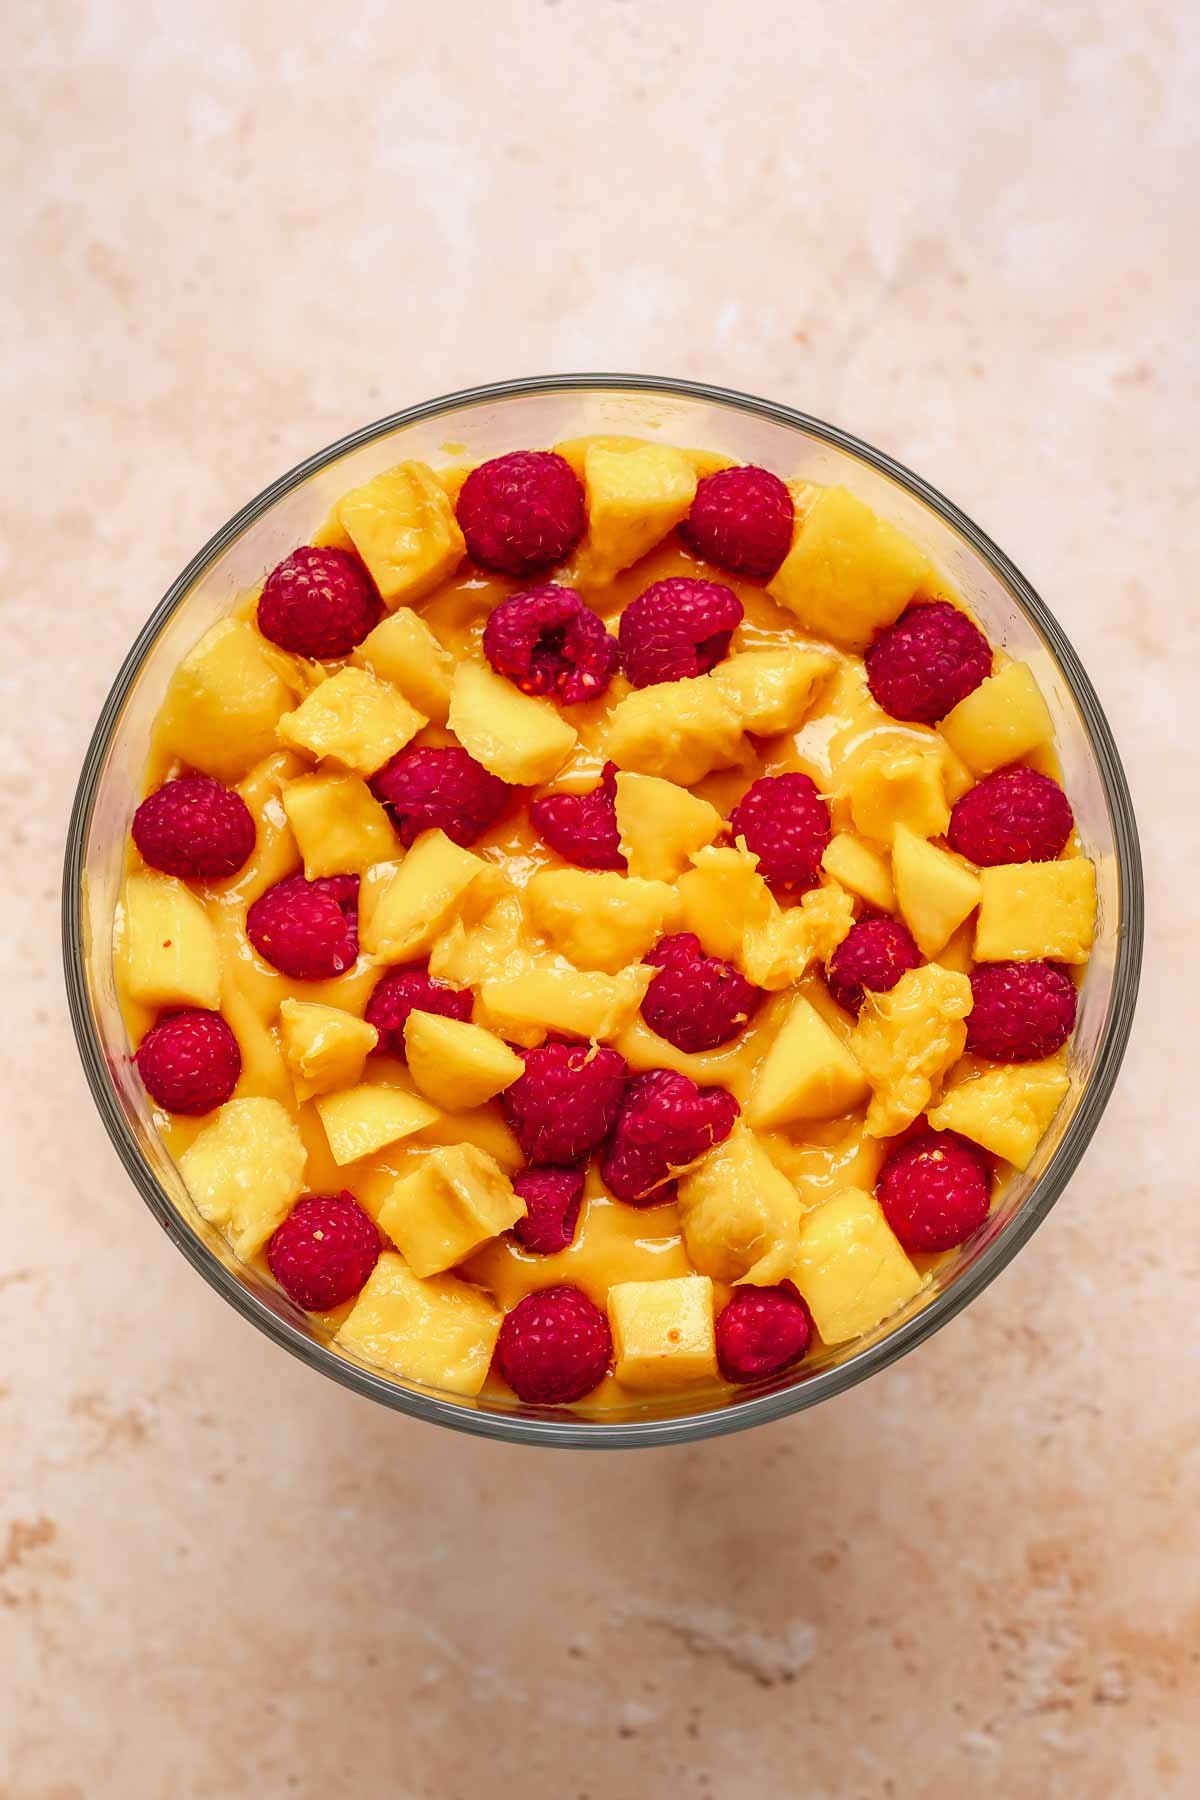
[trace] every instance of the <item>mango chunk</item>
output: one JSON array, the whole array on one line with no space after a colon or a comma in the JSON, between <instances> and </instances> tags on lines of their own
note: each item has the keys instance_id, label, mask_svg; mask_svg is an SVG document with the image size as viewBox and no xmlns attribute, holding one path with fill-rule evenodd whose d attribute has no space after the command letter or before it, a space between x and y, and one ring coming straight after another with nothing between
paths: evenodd
<instances>
[{"instance_id":1,"label":"mango chunk","mask_svg":"<svg viewBox=\"0 0 1200 1800\"><path fill-rule=\"evenodd\" d=\"M180 1173L202 1217L222 1231L237 1256L247 1259L256 1254L285 1218L301 1191L306 1164L306 1151L296 1125L283 1105L268 1098L247 1098L228 1101L179 1158Z\"/></svg>"},{"instance_id":2,"label":"mango chunk","mask_svg":"<svg viewBox=\"0 0 1200 1800\"><path fill-rule=\"evenodd\" d=\"M895 621L918 590L934 582L934 571L922 551L844 487L836 486L818 491L805 512L798 517L792 547L776 575L767 584L768 593L796 616L806 630L851 651L865 651L877 631Z\"/></svg>"},{"instance_id":3,"label":"mango chunk","mask_svg":"<svg viewBox=\"0 0 1200 1800\"><path fill-rule=\"evenodd\" d=\"M220 965L215 932L203 905L182 880L156 872L131 873L125 883L117 925L126 988L133 999L151 1007L199 1007L215 1011L220 1004Z\"/></svg>"},{"instance_id":4,"label":"mango chunk","mask_svg":"<svg viewBox=\"0 0 1200 1800\"><path fill-rule=\"evenodd\" d=\"M384 472L342 498L337 510L339 522L349 536L372 577L383 601L390 607L421 598L454 572L465 554L465 543L446 492L426 464L410 460Z\"/></svg>"},{"instance_id":5,"label":"mango chunk","mask_svg":"<svg viewBox=\"0 0 1200 1800\"><path fill-rule=\"evenodd\" d=\"M1048 708L1028 664L1015 662L987 678L941 721L941 732L957 756L978 775L984 775L1026 756L1052 739L1053 727Z\"/></svg>"},{"instance_id":6,"label":"mango chunk","mask_svg":"<svg viewBox=\"0 0 1200 1800\"><path fill-rule=\"evenodd\" d=\"M933 1129L956 1131L1022 1171L1027 1167L1046 1130L1070 1088L1070 1081L1061 1056L1014 1066L994 1065L948 1088L940 1104L927 1114Z\"/></svg>"},{"instance_id":7,"label":"mango chunk","mask_svg":"<svg viewBox=\"0 0 1200 1800\"><path fill-rule=\"evenodd\" d=\"M731 696L708 675L697 678L661 683L628 693L607 715L607 752L621 769L665 779L687 787L715 770L740 763L745 747L740 714Z\"/></svg>"},{"instance_id":8,"label":"mango chunk","mask_svg":"<svg viewBox=\"0 0 1200 1800\"><path fill-rule=\"evenodd\" d=\"M460 664L454 677L449 708L449 725L469 753L495 776L515 786L533 785L550 780L562 766L576 743L577 733L552 702L525 694L490 668L474 661Z\"/></svg>"},{"instance_id":9,"label":"mango chunk","mask_svg":"<svg viewBox=\"0 0 1200 1800\"><path fill-rule=\"evenodd\" d=\"M531 966L535 959L525 939L523 910L517 894L505 893L477 917L455 920L435 942L429 957L429 970L436 978L464 987L475 987L486 978L521 972Z\"/></svg>"},{"instance_id":10,"label":"mango chunk","mask_svg":"<svg viewBox=\"0 0 1200 1800\"><path fill-rule=\"evenodd\" d=\"M823 683L834 668L832 659L818 651L798 648L747 651L729 657L712 671L713 683L729 696L739 715L742 729L756 735L773 735L796 730L805 720Z\"/></svg>"},{"instance_id":11,"label":"mango chunk","mask_svg":"<svg viewBox=\"0 0 1200 1800\"><path fill-rule=\"evenodd\" d=\"M564 968L535 966L516 974L483 980L479 990L478 1018L512 1042L527 1048L540 1044L550 1032L585 1040L612 1040L626 1028L637 1011L656 969L646 966L630 967L615 975Z\"/></svg>"},{"instance_id":12,"label":"mango chunk","mask_svg":"<svg viewBox=\"0 0 1200 1800\"><path fill-rule=\"evenodd\" d=\"M316 1097L314 1104L324 1129L334 1161L340 1166L356 1161L435 1122L439 1116L438 1110L425 1101L401 1088L368 1082Z\"/></svg>"},{"instance_id":13,"label":"mango chunk","mask_svg":"<svg viewBox=\"0 0 1200 1800\"><path fill-rule=\"evenodd\" d=\"M978 961L1047 960L1072 964L1085 963L1092 947L1096 909L1095 868L1089 858L1074 857L1064 861L1000 865L980 871L981 899L975 939L975 955Z\"/></svg>"},{"instance_id":14,"label":"mango chunk","mask_svg":"<svg viewBox=\"0 0 1200 1800\"><path fill-rule=\"evenodd\" d=\"M397 1247L414 1274L422 1278L444 1272L524 1217L527 1207L493 1157L469 1143L435 1148L424 1155L416 1170L395 1183L380 1210L378 1222Z\"/></svg>"},{"instance_id":15,"label":"mango chunk","mask_svg":"<svg viewBox=\"0 0 1200 1800\"><path fill-rule=\"evenodd\" d=\"M717 1378L712 1281L706 1276L691 1275L654 1281L630 1281L612 1284L608 1294L608 1313L614 1348L616 1378L630 1389L670 1390Z\"/></svg>"},{"instance_id":16,"label":"mango chunk","mask_svg":"<svg viewBox=\"0 0 1200 1800\"><path fill-rule=\"evenodd\" d=\"M427 624L411 607L398 606L394 612L384 618L352 653L351 661L397 689L416 710L433 723L444 725L447 721L455 661Z\"/></svg>"},{"instance_id":17,"label":"mango chunk","mask_svg":"<svg viewBox=\"0 0 1200 1800\"><path fill-rule=\"evenodd\" d=\"M823 1342L834 1346L868 1332L914 1297L924 1283L896 1239L874 1197L863 1190L850 1187L807 1214L801 1222L799 1255L792 1279L809 1306Z\"/></svg>"},{"instance_id":18,"label":"mango chunk","mask_svg":"<svg viewBox=\"0 0 1200 1800\"><path fill-rule=\"evenodd\" d=\"M790 1276L798 1255L800 1207L796 1189L774 1164L754 1132L740 1127L679 1179L678 1207L688 1258L698 1271L726 1284L741 1281L757 1285L772 1285Z\"/></svg>"},{"instance_id":19,"label":"mango chunk","mask_svg":"<svg viewBox=\"0 0 1200 1800\"><path fill-rule=\"evenodd\" d=\"M400 845L386 812L360 776L321 771L288 782L281 790L282 803L304 862L304 875L309 881L341 873L361 873L373 864L394 857Z\"/></svg>"},{"instance_id":20,"label":"mango chunk","mask_svg":"<svg viewBox=\"0 0 1200 1800\"><path fill-rule=\"evenodd\" d=\"M973 867L955 854L925 841L903 825L897 824L893 846L893 872L898 908L922 955L936 957L980 900L980 880Z\"/></svg>"},{"instance_id":21,"label":"mango chunk","mask_svg":"<svg viewBox=\"0 0 1200 1800\"><path fill-rule=\"evenodd\" d=\"M973 1003L969 978L932 963L905 973L890 992L867 992L850 1047L874 1091L864 1125L868 1136L885 1137L901 1131L927 1108L944 1073L962 1055L966 1040L966 1019Z\"/></svg>"},{"instance_id":22,"label":"mango chunk","mask_svg":"<svg viewBox=\"0 0 1200 1800\"><path fill-rule=\"evenodd\" d=\"M777 908L764 924L750 927L745 933L736 957L740 969L750 982L769 991L779 991L797 982L813 963L826 963L855 922L852 897L833 883L806 893L797 906Z\"/></svg>"},{"instance_id":23,"label":"mango chunk","mask_svg":"<svg viewBox=\"0 0 1200 1800\"><path fill-rule=\"evenodd\" d=\"M857 1059L806 998L797 994L778 1033L757 1072L746 1109L747 1123L762 1130L796 1121L833 1118L864 1102L869 1094L868 1082Z\"/></svg>"},{"instance_id":24,"label":"mango chunk","mask_svg":"<svg viewBox=\"0 0 1200 1800\"><path fill-rule=\"evenodd\" d=\"M895 907L895 896L892 877L887 860L878 850L851 832L840 832L832 838L824 854L822 866L839 884L881 912L889 912Z\"/></svg>"},{"instance_id":25,"label":"mango chunk","mask_svg":"<svg viewBox=\"0 0 1200 1800\"><path fill-rule=\"evenodd\" d=\"M334 1006L288 998L281 1002L279 1014L280 1039L299 1103L320 1093L352 1086L360 1080L366 1057L378 1044L378 1033L370 1023Z\"/></svg>"},{"instance_id":26,"label":"mango chunk","mask_svg":"<svg viewBox=\"0 0 1200 1800\"><path fill-rule=\"evenodd\" d=\"M901 823L922 839L943 834L951 818L944 785L945 746L932 737L922 742L887 742L867 749L854 759L844 778L843 788L856 830L883 843L890 843L894 827Z\"/></svg>"},{"instance_id":27,"label":"mango chunk","mask_svg":"<svg viewBox=\"0 0 1200 1800\"><path fill-rule=\"evenodd\" d=\"M589 529L582 553L587 572L596 582L605 582L637 561L663 539L688 513L698 481L694 464L683 451L665 445L647 444L627 449L611 449L593 441L584 455L584 479Z\"/></svg>"},{"instance_id":28,"label":"mango chunk","mask_svg":"<svg viewBox=\"0 0 1200 1800\"><path fill-rule=\"evenodd\" d=\"M278 720L279 741L320 759L330 758L359 774L371 776L411 740L427 721L400 693L365 670L347 666L318 685L295 710Z\"/></svg>"},{"instance_id":29,"label":"mango chunk","mask_svg":"<svg viewBox=\"0 0 1200 1800\"><path fill-rule=\"evenodd\" d=\"M765 881L757 872L757 856L742 847L708 847L692 854L693 867L678 880L677 890L681 904L683 929L698 936L706 953L730 961L739 957L745 936L770 924L779 909Z\"/></svg>"},{"instance_id":30,"label":"mango chunk","mask_svg":"<svg viewBox=\"0 0 1200 1800\"><path fill-rule=\"evenodd\" d=\"M481 1106L513 1083L524 1071L524 1062L501 1039L477 1024L413 1010L406 1021L404 1032L408 1068L416 1086L432 1103L449 1111L460 1112Z\"/></svg>"},{"instance_id":31,"label":"mango chunk","mask_svg":"<svg viewBox=\"0 0 1200 1800\"><path fill-rule=\"evenodd\" d=\"M453 842L437 827L421 834L401 861L374 865L360 885L359 934L362 950L383 960L403 963L428 954L437 938L461 914L469 894L482 892L503 879L494 865Z\"/></svg>"},{"instance_id":32,"label":"mango chunk","mask_svg":"<svg viewBox=\"0 0 1200 1800\"><path fill-rule=\"evenodd\" d=\"M673 882L687 867L692 853L710 844L725 825L721 815L711 804L670 781L648 775L626 772L617 774L615 802L620 848L627 860L628 872L632 878Z\"/></svg>"},{"instance_id":33,"label":"mango chunk","mask_svg":"<svg viewBox=\"0 0 1200 1800\"><path fill-rule=\"evenodd\" d=\"M402 1256L385 1251L335 1336L344 1349L411 1382L468 1397L478 1395L486 1378L504 1315L485 1292L449 1274L421 1281L406 1265Z\"/></svg>"},{"instance_id":34,"label":"mango chunk","mask_svg":"<svg viewBox=\"0 0 1200 1800\"><path fill-rule=\"evenodd\" d=\"M293 692L281 675L278 662L252 625L246 620L226 617L212 626L181 662L170 682L161 715L166 746L187 765L226 782L235 781L275 748L276 724L294 703Z\"/></svg>"},{"instance_id":35,"label":"mango chunk","mask_svg":"<svg viewBox=\"0 0 1200 1800\"><path fill-rule=\"evenodd\" d=\"M579 968L617 974L630 963L636 963L678 919L680 904L676 891L666 882L640 880L611 871L543 870L531 877L524 892L529 917L534 927L545 935L553 947Z\"/></svg>"}]
</instances>

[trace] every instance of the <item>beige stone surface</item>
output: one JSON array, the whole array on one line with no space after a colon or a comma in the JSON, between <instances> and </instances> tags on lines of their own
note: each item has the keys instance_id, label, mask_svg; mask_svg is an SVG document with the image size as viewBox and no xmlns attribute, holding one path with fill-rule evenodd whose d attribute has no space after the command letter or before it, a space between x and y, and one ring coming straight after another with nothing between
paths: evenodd
<instances>
[{"instance_id":1,"label":"beige stone surface","mask_svg":"<svg viewBox=\"0 0 1200 1800\"><path fill-rule=\"evenodd\" d=\"M352 0L327 10L200 0L19 0L6 19L4 437L0 684L6 1186L0 1228L0 1786L4 1800L361 1795L626 1800L659 1793L836 1800L1169 1796L1195 1793L1200 1625L1196 1514L1198 1243L1194 1137L1197 707L1196 14L1182 1L781 4ZM1001 1282L908 1362L817 1413L725 1443L620 1458L494 1448L394 1418L314 1377L235 1318L152 1228L95 1119L67 1032L56 942L58 865L69 800L91 724L126 647L168 581L212 530L268 479L351 426L418 398L499 375L604 366L705 377L797 403L889 448L961 502L1025 567L1076 641L1111 714L1142 817L1150 895L1150 953L1139 1022L1121 1086L1067 1197Z\"/></svg>"}]
</instances>

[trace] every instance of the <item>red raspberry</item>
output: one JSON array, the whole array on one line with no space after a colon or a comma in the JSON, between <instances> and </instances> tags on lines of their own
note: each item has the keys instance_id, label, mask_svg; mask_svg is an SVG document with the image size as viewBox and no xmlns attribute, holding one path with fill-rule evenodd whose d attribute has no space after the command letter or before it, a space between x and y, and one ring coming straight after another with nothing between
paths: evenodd
<instances>
[{"instance_id":1,"label":"red raspberry","mask_svg":"<svg viewBox=\"0 0 1200 1800\"><path fill-rule=\"evenodd\" d=\"M540 1047L518 1051L525 1063L525 1072L502 1094L504 1112L529 1164L570 1166L585 1162L610 1130L619 1109L628 1071L623 1057L614 1049L549 1041Z\"/></svg>"},{"instance_id":2,"label":"red raspberry","mask_svg":"<svg viewBox=\"0 0 1200 1800\"><path fill-rule=\"evenodd\" d=\"M586 521L584 489L568 463L554 452L516 451L485 462L469 474L458 496L456 515L472 558L484 567L521 577L561 561L582 535Z\"/></svg>"},{"instance_id":3,"label":"red raspberry","mask_svg":"<svg viewBox=\"0 0 1200 1800\"><path fill-rule=\"evenodd\" d=\"M964 613L946 601L910 606L895 624L879 633L864 658L869 688L878 705L896 719L929 723L938 721L981 684L991 671L992 652L984 635Z\"/></svg>"},{"instance_id":4,"label":"red raspberry","mask_svg":"<svg viewBox=\"0 0 1200 1800\"><path fill-rule=\"evenodd\" d=\"M778 1374L802 1360L809 1346L814 1328L809 1308L792 1283L787 1281L772 1287L740 1286L715 1320L717 1360L722 1374L730 1382L747 1383Z\"/></svg>"},{"instance_id":5,"label":"red raspberry","mask_svg":"<svg viewBox=\"0 0 1200 1800\"><path fill-rule=\"evenodd\" d=\"M353 966L358 954L357 924L358 876L328 877L309 882L299 873L272 886L247 910L246 933L257 952L279 972L297 979L328 980Z\"/></svg>"},{"instance_id":6,"label":"red raspberry","mask_svg":"<svg viewBox=\"0 0 1200 1800\"><path fill-rule=\"evenodd\" d=\"M208 775L191 774L168 781L139 805L131 825L133 840L144 861L153 868L183 879L217 879L230 875L242 867L254 849L257 834L253 817L241 796Z\"/></svg>"},{"instance_id":7,"label":"red raspberry","mask_svg":"<svg viewBox=\"0 0 1200 1800\"><path fill-rule=\"evenodd\" d=\"M457 990L430 975L424 963L394 969L383 975L373 990L365 1010L366 1022L374 1026L379 1035L378 1049L401 1058L405 1057L404 1027L410 1013L415 1010L462 1021L470 1021L473 999L470 990Z\"/></svg>"},{"instance_id":8,"label":"red raspberry","mask_svg":"<svg viewBox=\"0 0 1200 1800\"><path fill-rule=\"evenodd\" d=\"M812 779L800 772L761 777L751 785L728 818L729 831L735 840L742 839L758 859L759 872L769 881L786 887L809 888L819 880L821 861L831 835L829 810Z\"/></svg>"},{"instance_id":9,"label":"red raspberry","mask_svg":"<svg viewBox=\"0 0 1200 1800\"><path fill-rule=\"evenodd\" d=\"M976 967L971 976L973 1005L967 1021L967 1051L1002 1063L1036 1060L1053 1054L1066 1042L1074 1026L1078 996L1073 983L1063 971L1041 960L1022 963L998 963Z\"/></svg>"},{"instance_id":10,"label":"red raspberry","mask_svg":"<svg viewBox=\"0 0 1200 1800\"><path fill-rule=\"evenodd\" d=\"M560 1284L524 1296L504 1318L497 1341L495 1361L498 1372L522 1401L531 1404L568 1404L584 1397L604 1378L612 1358L611 1334L604 1314L578 1288Z\"/></svg>"},{"instance_id":11,"label":"red raspberry","mask_svg":"<svg viewBox=\"0 0 1200 1800\"><path fill-rule=\"evenodd\" d=\"M584 1178L582 1169L542 1167L523 1170L512 1178L514 1190L527 1204L527 1215L513 1226L515 1236L525 1249L542 1254L555 1254L568 1248L573 1241L582 1201Z\"/></svg>"},{"instance_id":12,"label":"red raspberry","mask_svg":"<svg viewBox=\"0 0 1200 1800\"><path fill-rule=\"evenodd\" d=\"M528 695L553 696L566 705L597 699L607 690L617 666L619 647L598 616L572 589L550 583L511 596L493 610L484 629L483 650L493 668Z\"/></svg>"},{"instance_id":13,"label":"red raspberry","mask_svg":"<svg viewBox=\"0 0 1200 1800\"><path fill-rule=\"evenodd\" d=\"M550 847L567 860L582 868L624 870L627 865L619 846L619 836L615 809L616 765L611 762L605 764L599 786L583 794L555 794L533 801L530 810L532 823Z\"/></svg>"},{"instance_id":14,"label":"red raspberry","mask_svg":"<svg viewBox=\"0 0 1200 1800\"><path fill-rule=\"evenodd\" d=\"M750 464L714 472L700 480L688 517L680 532L694 552L725 570L745 577L766 578L774 574L790 548L794 523L794 503L790 492L781 479L765 469Z\"/></svg>"},{"instance_id":15,"label":"red raspberry","mask_svg":"<svg viewBox=\"0 0 1200 1800\"><path fill-rule=\"evenodd\" d=\"M911 934L902 923L889 917L877 916L857 920L833 954L827 967L827 985L834 1000L848 1011L857 1014L862 1006L865 988L875 992L889 992L906 972L919 966L921 958Z\"/></svg>"},{"instance_id":16,"label":"red raspberry","mask_svg":"<svg viewBox=\"0 0 1200 1800\"><path fill-rule=\"evenodd\" d=\"M633 600L621 615L618 633L621 668L634 687L701 676L726 656L732 634L743 618L744 608L731 589L722 584L688 577L673 577L654 583Z\"/></svg>"},{"instance_id":17,"label":"red raspberry","mask_svg":"<svg viewBox=\"0 0 1200 1800\"><path fill-rule=\"evenodd\" d=\"M351 1193L345 1190L336 1195L312 1195L302 1198L268 1242L267 1258L272 1274L292 1300L306 1311L327 1312L356 1296L374 1269L380 1250L379 1230Z\"/></svg>"},{"instance_id":18,"label":"red raspberry","mask_svg":"<svg viewBox=\"0 0 1200 1800\"><path fill-rule=\"evenodd\" d=\"M230 1099L241 1073L241 1054L236 1036L218 1012L190 1009L167 1015L147 1032L134 1058L145 1087L156 1104L169 1112L200 1116Z\"/></svg>"},{"instance_id":19,"label":"red raspberry","mask_svg":"<svg viewBox=\"0 0 1200 1800\"><path fill-rule=\"evenodd\" d=\"M365 569L356 556L338 548L305 546L294 551L268 574L258 603L257 624L263 636L288 651L307 658L322 659L344 657L371 632L381 613L380 603Z\"/></svg>"},{"instance_id":20,"label":"red raspberry","mask_svg":"<svg viewBox=\"0 0 1200 1800\"><path fill-rule=\"evenodd\" d=\"M670 1069L654 1069L631 1078L601 1168L602 1179L615 1196L634 1205L655 1204L668 1197L661 1191L677 1171L690 1165L704 1152L727 1137L741 1109L732 1095L720 1087L699 1088L690 1078Z\"/></svg>"},{"instance_id":21,"label":"red raspberry","mask_svg":"<svg viewBox=\"0 0 1200 1800\"><path fill-rule=\"evenodd\" d=\"M1044 862L1058 858L1075 825L1072 810L1063 789L1051 778L1025 767L1015 767L986 776L954 804L947 833L951 848L981 867L1016 862Z\"/></svg>"},{"instance_id":22,"label":"red raspberry","mask_svg":"<svg viewBox=\"0 0 1200 1800\"><path fill-rule=\"evenodd\" d=\"M661 970L651 983L642 1004L642 1014L649 1027L675 1047L687 1053L698 1053L715 1049L737 1035L753 1015L765 997L763 991L747 981L732 963L704 955L699 939L689 932L663 937L643 960Z\"/></svg>"},{"instance_id":23,"label":"red raspberry","mask_svg":"<svg viewBox=\"0 0 1200 1800\"><path fill-rule=\"evenodd\" d=\"M891 1153L881 1170L876 1187L877 1198L891 1228L901 1245L909 1252L934 1252L949 1249L965 1241L988 1218L991 1178L989 1163L981 1149L953 1133L923 1130Z\"/></svg>"},{"instance_id":24,"label":"red raspberry","mask_svg":"<svg viewBox=\"0 0 1200 1800\"><path fill-rule=\"evenodd\" d=\"M422 832L437 827L463 848L471 845L494 823L510 792L509 787L472 758L464 748L453 746L405 749L393 757L371 780L372 791L388 807L403 843L409 847Z\"/></svg>"}]
</instances>

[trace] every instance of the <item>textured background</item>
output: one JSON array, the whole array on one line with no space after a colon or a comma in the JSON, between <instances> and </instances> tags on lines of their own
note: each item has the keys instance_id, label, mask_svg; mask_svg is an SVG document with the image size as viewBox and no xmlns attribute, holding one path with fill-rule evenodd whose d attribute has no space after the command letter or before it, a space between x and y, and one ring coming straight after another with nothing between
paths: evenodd
<instances>
[{"instance_id":1,"label":"textured background","mask_svg":"<svg viewBox=\"0 0 1200 1800\"><path fill-rule=\"evenodd\" d=\"M637 1800L645 1794L857 1800L1194 1794L1200 1593L1196 1554L1198 1246L1193 1125L1197 845L1194 750L1198 671L1195 284L1197 30L1184 0L1009 0L763 4L344 0L326 13L276 1L18 2L6 30L5 216L4 497L0 734L7 1180L0 1231L0 1790L3 1800L361 1795ZM950 493L1014 554L1067 626L1108 706L1142 816L1150 897L1150 957L1139 1021L1117 1096L1071 1189L1024 1256L967 1314L895 1370L818 1413L726 1443L630 1457L539 1456L409 1426L311 1376L233 1317L155 1232L95 1121L67 1034L55 940L60 839L85 739L123 651L177 568L244 499L303 455L376 414L475 380L586 366L702 376L792 402L872 438Z\"/></svg>"}]
</instances>

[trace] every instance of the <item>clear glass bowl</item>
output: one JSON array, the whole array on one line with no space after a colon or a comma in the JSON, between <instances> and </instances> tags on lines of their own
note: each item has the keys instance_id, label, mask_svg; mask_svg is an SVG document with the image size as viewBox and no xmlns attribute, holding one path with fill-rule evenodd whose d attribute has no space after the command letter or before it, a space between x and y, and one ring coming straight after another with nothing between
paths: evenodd
<instances>
[{"instance_id":1,"label":"clear glass bowl","mask_svg":"<svg viewBox=\"0 0 1200 1800\"><path fill-rule=\"evenodd\" d=\"M261 1331L323 1374L402 1413L518 1444L617 1448L698 1439L773 1420L842 1392L914 1348L981 1292L1023 1245L1058 1198L1092 1135L1116 1079L1129 1032L1137 990L1143 922L1142 872L1130 797L1108 725L1079 659L1042 601L1003 553L964 515L918 477L846 433L782 405L698 384L637 376L583 375L511 381L435 399L369 425L315 455L274 483L223 526L174 582L133 644L104 707L86 757L70 822L64 875L62 947L75 1035L94 1099L126 1169L158 1222L202 1276ZM949 575L994 642L1031 663L1053 715L1065 778L1086 850L1096 861L1099 905L1096 945L1082 983L1078 1023L1070 1048L1073 1087L1028 1171L1012 1180L984 1230L938 1270L933 1289L866 1338L828 1352L758 1390L706 1392L587 1417L483 1400L468 1403L397 1381L344 1357L286 1297L234 1257L222 1237L200 1219L158 1137L132 1064L114 985L110 937L127 833L139 795L150 727L177 662L218 616L323 521L340 495L400 459L473 460L597 431L720 449L735 458L820 482L842 481L919 543Z\"/></svg>"}]
</instances>

